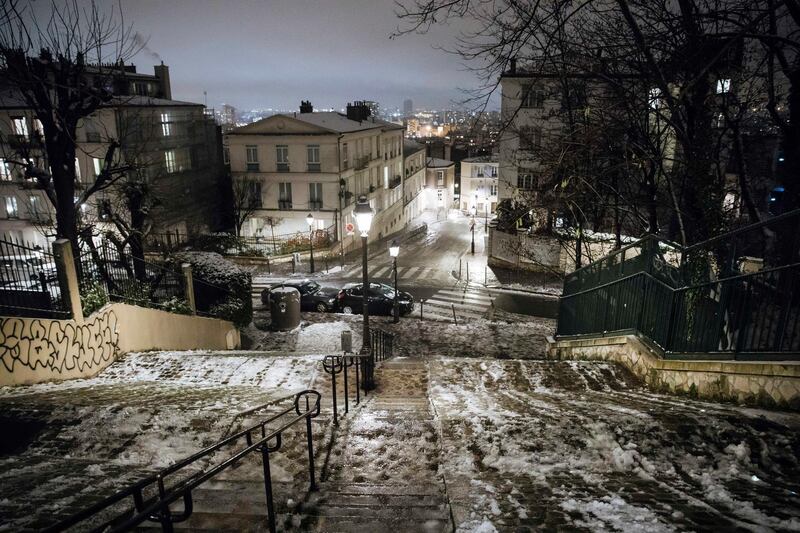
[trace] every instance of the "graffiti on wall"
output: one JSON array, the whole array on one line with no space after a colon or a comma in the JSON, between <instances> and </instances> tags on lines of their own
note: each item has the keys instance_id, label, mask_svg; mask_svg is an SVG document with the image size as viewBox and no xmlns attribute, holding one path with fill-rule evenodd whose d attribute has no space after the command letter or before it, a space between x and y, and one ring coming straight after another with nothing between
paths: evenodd
<instances>
[{"instance_id":1,"label":"graffiti on wall","mask_svg":"<svg viewBox=\"0 0 800 533\"><path fill-rule=\"evenodd\" d=\"M118 352L117 318L112 309L92 316L84 325L77 325L74 321L21 318L0 318L0 359L6 372L13 373L18 364L33 370L40 368L59 374L70 371L84 371L107 364L115 358Z\"/></svg>"}]
</instances>

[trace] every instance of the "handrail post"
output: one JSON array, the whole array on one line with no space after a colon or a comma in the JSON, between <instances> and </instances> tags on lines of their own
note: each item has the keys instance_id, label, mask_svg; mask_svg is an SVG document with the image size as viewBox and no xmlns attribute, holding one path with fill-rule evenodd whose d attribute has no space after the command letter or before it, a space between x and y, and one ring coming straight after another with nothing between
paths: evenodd
<instances>
[{"instance_id":1,"label":"handrail post","mask_svg":"<svg viewBox=\"0 0 800 533\"><path fill-rule=\"evenodd\" d=\"M307 439L309 463L310 491L316 491L317 487L315 479L315 467L314 462L313 441L311 419L308 409L308 400L306 397L307 411L306 419Z\"/></svg>"},{"instance_id":2,"label":"handrail post","mask_svg":"<svg viewBox=\"0 0 800 533\"><path fill-rule=\"evenodd\" d=\"M271 473L269 457L269 453L267 449L267 443L264 443L261 447L265 487L266 499L268 518L268 526L271 533L276 533L276 526L271 478Z\"/></svg>"}]
</instances>

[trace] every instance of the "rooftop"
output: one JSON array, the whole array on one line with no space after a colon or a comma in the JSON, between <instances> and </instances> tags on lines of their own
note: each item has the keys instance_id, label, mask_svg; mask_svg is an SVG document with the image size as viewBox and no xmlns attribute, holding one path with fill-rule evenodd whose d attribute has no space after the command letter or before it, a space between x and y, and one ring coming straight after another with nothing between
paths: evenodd
<instances>
[{"instance_id":1,"label":"rooftop","mask_svg":"<svg viewBox=\"0 0 800 533\"><path fill-rule=\"evenodd\" d=\"M402 126L371 117L364 121L357 121L349 119L346 115L338 112L315 112L311 113L287 113L282 115L287 117L302 121L306 123L340 133L345 133L365 130L379 128L402 129Z\"/></svg>"},{"instance_id":2,"label":"rooftop","mask_svg":"<svg viewBox=\"0 0 800 533\"><path fill-rule=\"evenodd\" d=\"M440 168L452 166L454 165L453 161L443 159L435 158L428 158L427 163L428 168Z\"/></svg>"},{"instance_id":3,"label":"rooftop","mask_svg":"<svg viewBox=\"0 0 800 533\"><path fill-rule=\"evenodd\" d=\"M479 156L462 159L462 163L498 163L498 155L485 155L483 156Z\"/></svg>"},{"instance_id":4,"label":"rooftop","mask_svg":"<svg viewBox=\"0 0 800 533\"><path fill-rule=\"evenodd\" d=\"M404 138L403 147L403 152L404 156L408 156L425 149L425 146L413 141Z\"/></svg>"}]
</instances>

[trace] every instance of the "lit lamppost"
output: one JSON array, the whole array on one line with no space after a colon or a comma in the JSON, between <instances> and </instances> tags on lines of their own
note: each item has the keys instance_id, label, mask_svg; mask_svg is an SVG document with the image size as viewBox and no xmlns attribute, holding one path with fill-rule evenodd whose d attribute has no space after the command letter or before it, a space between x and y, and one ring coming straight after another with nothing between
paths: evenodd
<instances>
[{"instance_id":1,"label":"lit lamppost","mask_svg":"<svg viewBox=\"0 0 800 533\"><path fill-rule=\"evenodd\" d=\"M310 273L314 274L315 270L314 264L313 245L313 240L314 236L313 227L314 219L313 214L309 213L306 219L309 226L310 236Z\"/></svg>"},{"instance_id":2,"label":"lit lamppost","mask_svg":"<svg viewBox=\"0 0 800 533\"><path fill-rule=\"evenodd\" d=\"M394 285L393 319L394 324L399 322L398 288L397 258L398 256L400 247L396 240L393 240L389 247L389 254L393 261Z\"/></svg>"},{"instance_id":3,"label":"lit lamppost","mask_svg":"<svg viewBox=\"0 0 800 533\"><path fill-rule=\"evenodd\" d=\"M368 234L371 224L373 216L373 211L365 195L361 195L353 211L357 226L362 238L362 280L363 336L362 346L360 354L369 354L370 340L368 300L369 285L368 266Z\"/></svg>"},{"instance_id":4,"label":"lit lamppost","mask_svg":"<svg viewBox=\"0 0 800 533\"><path fill-rule=\"evenodd\" d=\"M489 204L489 197L487 194L485 201L485 223L484 227L485 229L485 233L488 233L488 224Z\"/></svg>"},{"instance_id":5,"label":"lit lamppost","mask_svg":"<svg viewBox=\"0 0 800 533\"><path fill-rule=\"evenodd\" d=\"M475 222L476 206L472 205L471 212L472 217L471 222L471 254L474 255L475 251Z\"/></svg>"}]
</instances>

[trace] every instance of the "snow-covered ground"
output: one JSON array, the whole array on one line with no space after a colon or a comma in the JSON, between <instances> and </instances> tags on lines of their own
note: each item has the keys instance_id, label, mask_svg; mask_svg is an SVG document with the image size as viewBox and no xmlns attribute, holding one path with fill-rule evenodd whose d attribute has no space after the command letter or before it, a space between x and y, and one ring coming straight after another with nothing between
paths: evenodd
<instances>
[{"instance_id":1,"label":"snow-covered ground","mask_svg":"<svg viewBox=\"0 0 800 533\"><path fill-rule=\"evenodd\" d=\"M653 394L640 389L631 377L613 365L584 362L474 360L443 358L430 362L430 399L441 421L445 478L457 524L462 531L507 530L518 525L538 528L601 531L644 531L733 530L767 531L800 530L800 499L798 495L800 415L750 410Z\"/></svg>"}]
</instances>

